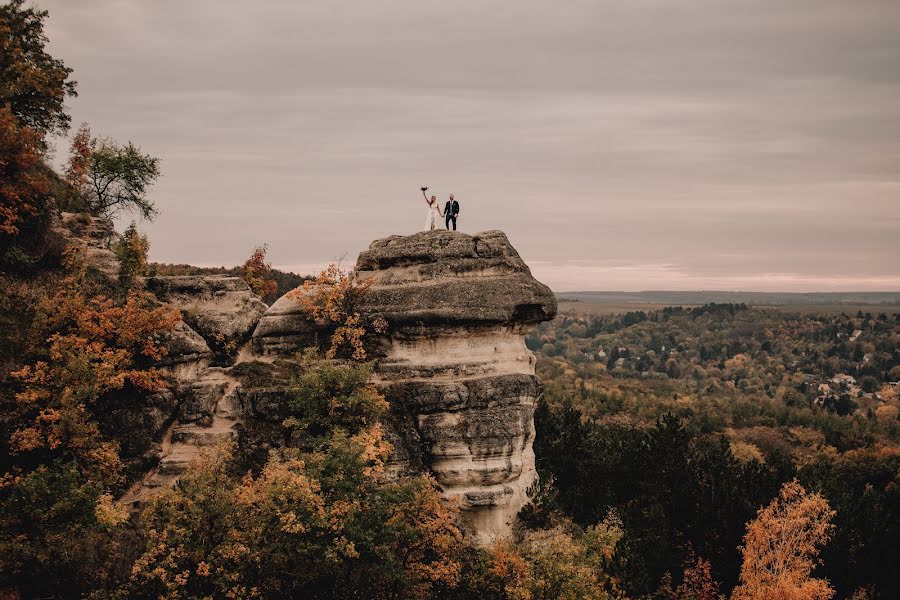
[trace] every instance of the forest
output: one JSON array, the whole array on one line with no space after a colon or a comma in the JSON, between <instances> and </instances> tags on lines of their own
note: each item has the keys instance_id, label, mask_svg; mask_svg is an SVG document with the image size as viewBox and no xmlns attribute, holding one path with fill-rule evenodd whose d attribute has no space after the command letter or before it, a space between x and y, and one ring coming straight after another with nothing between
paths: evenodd
<instances>
[{"instance_id":1,"label":"forest","mask_svg":"<svg viewBox=\"0 0 900 600\"><path fill-rule=\"evenodd\" d=\"M834 584L839 597L894 597L900 584L896 573L898 522L898 469L900 462L897 381L900 375L900 313L825 314L751 307L741 304L712 304L691 308L675 307L595 317L565 314L540 326L526 340L539 355L538 370L547 390L536 415L538 464L544 481L553 481L547 492L548 502L579 523L591 523L614 508L622 518L624 531L621 550L623 586L634 596L653 591L666 576L696 555L710 561L713 578L729 588L737 583L744 523L787 482L795 480L825 497L835 512L833 536L823 550L817 572Z\"/></svg>"},{"instance_id":2,"label":"forest","mask_svg":"<svg viewBox=\"0 0 900 600\"><path fill-rule=\"evenodd\" d=\"M895 598L900 592L897 569L900 520L898 392L900 321L895 313L841 315L784 313L731 303L594 317L563 315L528 336L546 389L535 415L540 482L531 491L533 502L519 516L514 539L481 548L469 543L458 526L457 513L430 476L384 477L390 448L381 423L388 404L371 382L364 340L380 327L352 313L353 286L332 270L306 282L308 314L334 333L322 349L313 347L293 363L252 364L234 372L245 381L287 390L274 429L285 443L267 453L230 445L210 449L175 486L136 508L120 500L154 460L140 415L163 402L172 383L161 365L169 351L165 342L182 317L141 287L146 274L200 274L202 268L148 263L149 240L133 221L111 244L117 271L105 274L89 241L92 226L129 215L150 220L158 213L151 191L165 164L134 145L93 135L87 123L73 129L64 101L78 93L71 68L49 53L44 12L20 0L0 4L0 599L277 598L639 599L656 600ZM231 272L269 302L304 279L272 271L263 244ZM53 136L71 143L64 168L51 166ZM67 233L62 220L87 232L81 238Z\"/></svg>"}]
</instances>

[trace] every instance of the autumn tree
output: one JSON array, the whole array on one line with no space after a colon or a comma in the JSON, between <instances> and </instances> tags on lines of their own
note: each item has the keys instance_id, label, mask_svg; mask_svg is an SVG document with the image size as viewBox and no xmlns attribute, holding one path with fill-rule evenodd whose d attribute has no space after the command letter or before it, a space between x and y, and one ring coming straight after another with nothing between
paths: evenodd
<instances>
[{"instance_id":1,"label":"autumn tree","mask_svg":"<svg viewBox=\"0 0 900 600\"><path fill-rule=\"evenodd\" d=\"M69 128L70 117L65 111L64 102L66 97L76 96L76 83L70 79L72 70L46 52L47 38L44 32L44 22L48 16L48 12L26 7L26 0L11 0L0 6L0 107L8 108L23 126L38 132L41 137L47 133L63 133Z\"/></svg>"},{"instance_id":2,"label":"autumn tree","mask_svg":"<svg viewBox=\"0 0 900 600\"><path fill-rule=\"evenodd\" d=\"M159 159L144 153L130 142L126 145L121 145L109 139L91 140L90 166L88 176L88 207L93 214L112 217L123 211L128 212L135 212L142 218L153 219L158 211L152 201L147 198L148 189L160 175Z\"/></svg>"},{"instance_id":3,"label":"autumn tree","mask_svg":"<svg viewBox=\"0 0 900 600\"><path fill-rule=\"evenodd\" d=\"M719 584L713 579L710 561L690 553L683 569L682 582L673 590L671 586L671 578L667 573L660 590L653 596L662 600L718 600L723 597L720 593Z\"/></svg>"},{"instance_id":4,"label":"autumn tree","mask_svg":"<svg viewBox=\"0 0 900 600\"><path fill-rule=\"evenodd\" d=\"M65 180L72 194L79 202L86 202L89 189L89 177L91 165L91 158L93 147L90 129L87 123L82 123L73 138L71 143L69 156L64 174Z\"/></svg>"},{"instance_id":5,"label":"autumn tree","mask_svg":"<svg viewBox=\"0 0 900 600\"><path fill-rule=\"evenodd\" d=\"M305 315L320 328L329 333L329 346L326 353L327 358L348 357L363 362L367 357L365 340L367 335L385 333L389 324L380 317L370 318L360 313L360 304L371 285L371 281L361 281L335 263L330 265L314 279L305 281L301 287L288 293L289 297L297 301Z\"/></svg>"},{"instance_id":6,"label":"autumn tree","mask_svg":"<svg viewBox=\"0 0 900 600\"><path fill-rule=\"evenodd\" d=\"M267 244L255 247L250 256L240 269L240 275L243 280L247 282L253 292L262 298L266 299L274 294L277 288L277 283L274 279L270 279L272 269L270 263L266 262Z\"/></svg>"},{"instance_id":7,"label":"autumn tree","mask_svg":"<svg viewBox=\"0 0 900 600\"><path fill-rule=\"evenodd\" d=\"M527 600L536 599L577 598L608 600L621 597L615 581L606 569L623 534L621 522L613 512L601 523L582 531L570 523L562 523L548 529L526 531L518 544L500 543L490 551L490 574L501 583L503 593L506 598Z\"/></svg>"},{"instance_id":8,"label":"autumn tree","mask_svg":"<svg viewBox=\"0 0 900 600\"><path fill-rule=\"evenodd\" d=\"M778 496L766 507L760 509L755 519L748 524L742 548L743 558L739 585L732 594L732 600L829 600L835 592L827 580L812 578L812 572L818 563L818 551L830 538L833 528L831 522L835 514L824 497L817 493L808 493L796 480L784 484Z\"/></svg>"},{"instance_id":9,"label":"autumn tree","mask_svg":"<svg viewBox=\"0 0 900 600\"><path fill-rule=\"evenodd\" d=\"M23 127L8 107L0 106L0 251L4 250L25 231L30 231L44 211L43 204L50 185L40 170L42 137L39 133L27 127Z\"/></svg>"},{"instance_id":10,"label":"autumn tree","mask_svg":"<svg viewBox=\"0 0 900 600\"><path fill-rule=\"evenodd\" d=\"M179 317L175 310L151 306L146 300L135 295L123 302L91 293L84 283L84 263L79 251L72 250L66 260L72 274L38 307L33 336L44 341L24 367L12 374L16 390L14 406L4 416L6 438L1 445L7 452L0 487L0 580L11 581L32 597L51 596L85 581L88 558L98 549L92 544L101 530L125 517L111 504L112 494L122 489L123 475L118 443L103 434L99 424L103 400L125 390L131 395L161 391L167 383L155 364L166 352L159 335L173 328Z\"/></svg>"},{"instance_id":11,"label":"autumn tree","mask_svg":"<svg viewBox=\"0 0 900 600\"><path fill-rule=\"evenodd\" d=\"M183 599L203 597L266 598L324 598L423 599L436 597L458 585L460 566L457 556L464 543L451 511L427 478L413 478L381 484L363 471L365 445L349 439L349 445L335 454L313 456L293 454L273 457L257 476L232 477L222 454L205 458L180 480L179 486L152 500L137 524L147 540L128 577L114 597ZM344 467L325 476L321 468ZM342 462L351 455L357 459Z\"/></svg>"}]
</instances>

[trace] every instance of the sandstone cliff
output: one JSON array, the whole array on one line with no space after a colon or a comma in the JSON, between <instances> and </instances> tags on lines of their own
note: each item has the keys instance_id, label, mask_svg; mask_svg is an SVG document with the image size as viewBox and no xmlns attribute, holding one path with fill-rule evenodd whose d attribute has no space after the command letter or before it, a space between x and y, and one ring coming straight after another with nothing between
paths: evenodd
<instances>
[{"instance_id":1,"label":"sandstone cliff","mask_svg":"<svg viewBox=\"0 0 900 600\"><path fill-rule=\"evenodd\" d=\"M392 405L385 426L394 450L390 466L394 476L426 471L432 474L446 496L459 502L467 534L482 544L506 536L536 477L532 444L534 437L533 412L542 387L534 374L534 358L524 345L524 335L537 323L554 317L557 305L551 290L536 280L502 232L494 231L476 235L439 231L378 240L360 255L353 275L355 282L371 284L359 309L368 316L385 318L390 327L375 353L374 381ZM224 277L157 277L146 280L146 289L181 311L184 320L171 335L166 366L176 383L166 406L175 406L162 446L160 463L125 499L138 502L154 490L172 483L189 465L202 446L235 437L243 455L263 460L268 450L286 443L282 425L290 376L298 367L296 353L316 340L316 326L305 318L297 302L286 295L267 309L239 279Z\"/></svg>"},{"instance_id":2,"label":"sandstone cliff","mask_svg":"<svg viewBox=\"0 0 900 600\"><path fill-rule=\"evenodd\" d=\"M391 327L389 345L376 366L376 380L393 407L395 455L394 468L401 473L421 465L431 471L447 497L459 501L468 533L482 543L506 535L515 516L527 500L526 491L536 479L532 446L534 435L533 414L541 386L534 373L535 359L524 343L524 335L537 323L555 317L557 301L549 288L536 281L502 232L492 231L473 236L449 232L425 232L406 237L392 237L374 242L356 263L355 277L373 282L361 310L385 318Z\"/></svg>"}]
</instances>

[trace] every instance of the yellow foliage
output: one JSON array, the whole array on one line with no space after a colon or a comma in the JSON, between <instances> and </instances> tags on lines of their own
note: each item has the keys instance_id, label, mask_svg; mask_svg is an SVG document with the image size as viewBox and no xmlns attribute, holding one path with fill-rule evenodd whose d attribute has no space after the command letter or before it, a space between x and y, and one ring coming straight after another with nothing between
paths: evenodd
<instances>
[{"instance_id":1,"label":"yellow foliage","mask_svg":"<svg viewBox=\"0 0 900 600\"><path fill-rule=\"evenodd\" d=\"M600 524L581 533L571 526L560 525L551 529L528 531L518 544L500 543L491 550L489 573L501 582L503 593L512 600L565 599L591 599L604 600L623 597L614 580L603 568L611 558L622 535L621 521L612 513Z\"/></svg>"},{"instance_id":2,"label":"yellow foliage","mask_svg":"<svg viewBox=\"0 0 900 600\"><path fill-rule=\"evenodd\" d=\"M810 494L795 480L784 485L776 499L768 506L759 510L756 519L749 523L742 548L743 560L739 585L732 594L732 600L829 600L835 592L827 580L811 578L811 574L818 562L819 548L829 539L834 527L831 522L835 514L830 508L826 499L817 493Z\"/></svg>"},{"instance_id":3,"label":"yellow foliage","mask_svg":"<svg viewBox=\"0 0 900 600\"><path fill-rule=\"evenodd\" d=\"M357 310L358 303L372 285L371 280L360 281L354 278L351 272L343 270L339 264L332 263L313 280L306 281L301 288L289 292L288 296L299 303L302 310L310 320L323 329L331 331L330 345L326 353L327 358L332 359L345 354L356 361L366 361L365 336L370 332L381 334L387 333L388 324L383 318L377 318L367 321Z\"/></svg>"}]
</instances>

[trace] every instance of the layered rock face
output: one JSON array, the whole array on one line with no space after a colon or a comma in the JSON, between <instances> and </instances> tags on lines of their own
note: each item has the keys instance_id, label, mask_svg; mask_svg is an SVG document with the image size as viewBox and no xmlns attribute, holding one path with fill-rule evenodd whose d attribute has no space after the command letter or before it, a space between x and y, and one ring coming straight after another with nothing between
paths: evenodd
<instances>
[{"instance_id":1,"label":"layered rock face","mask_svg":"<svg viewBox=\"0 0 900 600\"><path fill-rule=\"evenodd\" d=\"M118 237L112 222L106 218L90 216L83 213L76 213L62 212L53 225L53 229L65 239L84 246L86 265L95 269L109 278L116 278L119 270L119 262L115 254L110 248Z\"/></svg>"},{"instance_id":2,"label":"layered rock face","mask_svg":"<svg viewBox=\"0 0 900 600\"><path fill-rule=\"evenodd\" d=\"M158 490L173 484L199 455L200 448L236 438L241 409L237 396L238 386L227 367L233 360L239 348L249 337L258 320L267 307L240 278L223 276L162 276L145 279L144 286L161 301L179 310L183 320L162 340L169 352L159 365L170 377L171 387L150 402L157 432L163 439L158 448L159 463L121 499L128 504L137 505Z\"/></svg>"},{"instance_id":3,"label":"layered rock face","mask_svg":"<svg viewBox=\"0 0 900 600\"><path fill-rule=\"evenodd\" d=\"M423 467L432 472L447 497L459 501L466 529L477 542L485 543L507 536L516 514L527 501L527 490L536 479L532 444L534 437L533 412L542 387L534 374L535 359L525 346L524 335L537 323L555 317L556 300L550 289L536 280L502 232L494 231L473 235L439 231L377 240L359 257L354 276L371 284L361 310L371 316L385 317L390 326L390 338L375 370L376 382L392 405L392 440L395 444L394 469L399 475Z\"/></svg>"},{"instance_id":4,"label":"layered rock face","mask_svg":"<svg viewBox=\"0 0 900 600\"><path fill-rule=\"evenodd\" d=\"M369 286L359 310L370 318L382 317L390 327L370 356L375 358L374 379L392 406L384 425L394 448L389 469L395 476L431 472L447 498L458 501L467 535L480 544L509 536L512 521L528 500L526 491L535 482L533 412L542 388L534 372L535 360L524 344L524 335L537 323L555 317L557 303L551 290L536 280L502 232L494 231L473 235L438 231L378 240L360 255L353 276L356 284ZM284 383L299 366L295 353L312 344L319 333L294 299L287 295L267 309L239 278L213 277L157 277L146 279L146 288L162 301L180 309L184 319L165 342L171 350L164 366L176 380L169 397L156 404L173 407L174 416L158 424L167 426L158 466L123 500L137 504L158 489L171 485L198 455L200 447L235 438L241 453L263 462L269 449L285 444L283 427L287 398Z\"/></svg>"},{"instance_id":5,"label":"layered rock face","mask_svg":"<svg viewBox=\"0 0 900 600\"><path fill-rule=\"evenodd\" d=\"M146 278L145 287L163 302L180 310L186 323L204 338L209 347L220 353L233 354L248 337L268 307L250 289L241 278L227 276L162 276Z\"/></svg>"}]
</instances>

